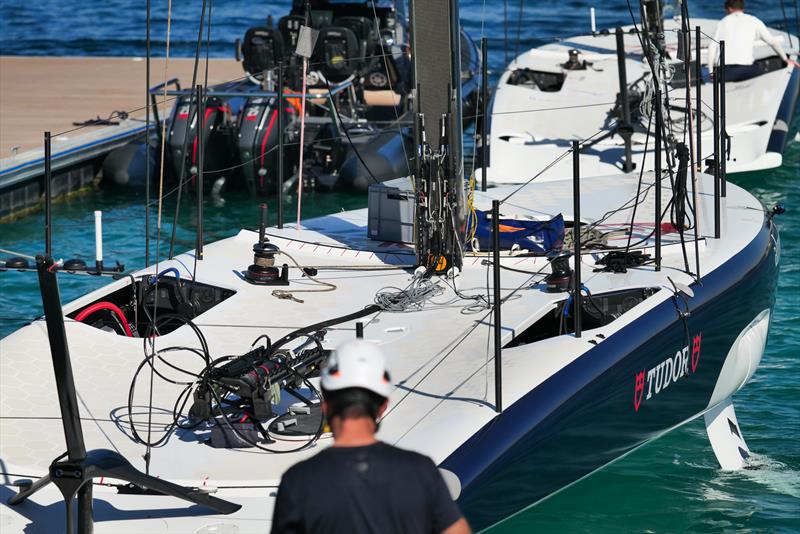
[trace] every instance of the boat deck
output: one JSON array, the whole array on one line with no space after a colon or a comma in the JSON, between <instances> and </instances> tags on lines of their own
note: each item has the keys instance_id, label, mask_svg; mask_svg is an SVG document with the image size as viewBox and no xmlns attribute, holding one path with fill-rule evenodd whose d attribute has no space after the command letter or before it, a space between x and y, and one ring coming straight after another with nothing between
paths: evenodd
<instances>
[{"instance_id":1,"label":"boat deck","mask_svg":"<svg viewBox=\"0 0 800 534\"><path fill-rule=\"evenodd\" d=\"M526 51L512 61L501 76L493 98L491 151L492 165L487 174L488 181L497 184L521 183L541 172L540 181L571 177L571 158L563 156L573 140L598 139L597 144L581 149L581 174L593 176L621 173L624 156L624 141L618 134L602 140L602 132L612 132L617 120L613 112L619 89L619 76L614 31L605 34L575 36ZM775 129L788 132L789 125L780 113L784 97L797 91L797 70L789 64L782 68L743 82L727 82L726 87L726 132L732 137L726 172L736 173L780 167L783 155L769 143ZM631 91L643 92L650 75L638 36L624 27L627 81ZM634 107L633 113L636 129L632 138L632 162L653 171L654 138L647 135L647 115ZM701 159L713 157L713 85L707 78L701 86ZM670 95L674 106L664 116L665 122L674 121L672 128L677 138L688 143L683 134L686 101L682 68L680 64L672 75L676 81ZM526 70L564 77L562 85L555 89L541 90L528 84L511 83L513 72ZM704 74L709 35L714 35L718 20L696 19L692 23L700 26L705 35L701 39L701 58ZM665 23L665 40L667 49L674 59L678 51L677 22L668 19ZM780 37L787 54L797 57L796 36L772 29L772 33ZM568 59L570 50L580 51L580 60L587 63L584 69L568 70L564 67ZM757 59L769 58L775 52L760 40L754 52ZM692 72L691 107L696 107L697 93ZM538 162L533 168L528 162Z\"/></svg>"},{"instance_id":2,"label":"boat deck","mask_svg":"<svg viewBox=\"0 0 800 534\"><path fill-rule=\"evenodd\" d=\"M353 312L373 303L376 292L386 287L405 288L412 278L407 270L364 270L413 262L413 253L407 246L372 242L366 238L366 209L309 221L303 228L269 229L270 239L304 266L320 266L319 278L338 286L334 291L296 294L304 303L275 298L270 287L252 286L240 276L252 259L251 246L258 236L250 230L207 246L197 268L197 280L237 291L235 295L195 319L208 341L212 356L245 353L258 335L268 333L273 340L297 328ZM402 313L382 312L365 319L365 338L384 347L395 387L379 434L382 440L426 453L439 463L494 416L490 311L468 308L476 303L459 297L441 280L444 292L418 311ZM175 528L184 531L225 527L239 532L264 531L269 521L275 489L283 472L291 465L332 442L327 435L309 450L290 454L268 454L245 450L214 449L201 444L204 432L181 431L153 451L152 474L187 485L216 489L216 495L245 505L234 517L206 516L207 510L190 508L171 498L117 495L112 488L98 487L96 497L96 532L159 532ZM39 320L0 341L0 437L0 463L7 472L34 475L44 474L50 461L62 452L61 428L44 322ZM129 382L143 355L141 339L127 339L73 320L66 323L87 447L117 449L141 469L144 447L131 440L127 404ZM565 334L535 344L503 349L503 404L507 407L583 354L591 341L603 344L638 314L673 297L670 280L688 285L693 279L681 271L683 261L677 234L664 235L664 270L656 274L651 265L619 274L592 272L596 258L587 252L583 257L584 283L595 294L627 287L653 287L661 290L608 326L585 332L583 340ZM502 270L504 344L564 300L567 295L544 292L540 276ZM699 246L704 274L713 271L749 242L764 223L763 207L752 197L731 183L727 203L738 228L723 240L704 240ZM536 183L503 205L503 216L551 216L560 213L571 219L571 187L562 182ZM0 524L37 532L60 526L64 511L55 488L50 488L16 508L1 507ZM638 175L583 180L583 196L595 200L583 210L584 222L599 221L607 211L635 196ZM459 281L461 294L486 295L489 273L481 255L467 257ZM154 437L171 419L172 406L180 388L157 381L154 391ZM184 327L158 338L158 348L197 345L190 328ZM504 256L502 264L531 273L548 268L544 258ZM134 424L143 431L147 415L147 382L145 378L134 396ZM652 195L648 195L638 209L633 232L646 234L653 221ZM67 314L130 282L125 277L64 307ZM333 346L355 335L352 321L329 329L325 344ZM186 277L194 260L191 251L159 266L159 270L173 265ZM288 290L321 289L292 269ZM477 208L486 209L492 198L500 198L510 190L498 188L476 196ZM626 228L630 208L608 217L606 230ZM180 353L169 359L174 365L198 367L197 355ZM702 194L704 235L708 233L711 197ZM9 479L0 480L0 498L13 492ZM710 189L711 177L703 176L705 191ZM620 244L627 238L620 233L612 244ZM688 247L689 262L694 262L693 246ZM289 448L297 444L282 442L274 446ZM645 188L654 177L645 176Z\"/></svg>"}]
</instances>

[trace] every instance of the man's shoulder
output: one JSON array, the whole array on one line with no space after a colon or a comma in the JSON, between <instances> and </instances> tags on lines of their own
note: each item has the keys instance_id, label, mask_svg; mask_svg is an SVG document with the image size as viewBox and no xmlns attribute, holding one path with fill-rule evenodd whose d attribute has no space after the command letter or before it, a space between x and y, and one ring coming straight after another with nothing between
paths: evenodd
<instances>
[{"instance_id":1,"label":"man's shoulder","mask_svg":"<svg viewBox=\"0 0 800 534\"><path fill-rule=\"evenodd\" d=\"M293 465L286 471L282 477L282 481L291 481L297 479L306 479L316 473L319 473L321 468L326 465L326 458L329 453L329 449L324 449L315 455L299 462Z\"/></svg>"},{"instance_id":2,"label":"man's shoulder","mask_svg":"<svg viewBox=\"0 0 800 534\"><path fill-rule=\"evenodd\" d=\"M433 460L426 455L413 451L399 448L383 442L379 442L376 446L379 454L390 457L395 461L401 462L407 464L417 464L436 467Z\"/></svg>"},{"instance_id":3,"label":"man's shoulder","mask_svg":"<svg viewBox=\"0 0 800 534\"><path fill-rule=\"evenodd\" d=\"M335 469L340 465L339 461L353 454L361 454L365 449L359 448L346 448L338 449L328 448L309 458L299 462L290 467L283 475L282 480L288 483L297 480L308 480L312 477L323 476L331 469ZM383 461L402 470L414 469L436 471L436 466L431 458L425 455L416 452L398 448L383 442L379 442L369 447L374 458L379 458Z\"/></svg>"},{"instance_id":4,"label":"man's shoulder","mask_svg":"<svg viewBox=\"0 0 800 534\"><path fill-rule=\"evenodd\" d=\"M753 15L747 13L741 12L737 12L726 16L723 20L728 19L732 21L737 21L741 24L743 22L747 24L762 24L761 20L757 17Z\"/></svg>"}]
</instances>

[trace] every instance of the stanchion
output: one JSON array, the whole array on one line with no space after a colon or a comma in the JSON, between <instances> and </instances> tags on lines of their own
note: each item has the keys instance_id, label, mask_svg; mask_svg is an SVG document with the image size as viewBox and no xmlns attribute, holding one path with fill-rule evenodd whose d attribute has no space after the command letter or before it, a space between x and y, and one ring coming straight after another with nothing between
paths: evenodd
<instances>
[{"instance_id":1,"label":"stanchion","mask_svg":"<svg viewBox=\"0 0 800 534\"><path fill-rule=\"evenodd\" d=\"M489 153L488 146L488 124L489 120L488 113L488 101L489 97L488 80L488 38L483 37L481 41L482 67L481 116L481 169L482 173L481 184L481 191L487 191L487 174Z\"/></svg>"},{"instance_id":2,"label":"stanchion","mask_svg":"<svg viewBox=\"0 0 800 534\"><path fill-rule=\"evenodd\" d=\"M655 129L655 160L654 164L655 198L655 271L661 271L661 251L662 241L661 216L662 189L661 185L662 171L662 132L663 122L660 84L657 81L655 92L655 112L656 116Z\"/></svg>"},{"instance_id":3,"label":"stanchion","mask_svg":"<svg viewBox=\"0 0 800 534\"><path fill-rule=\"evenodd\" d=\"M495 399L495 409L498 413L502 412L502 376L501 355L502 351L501 340L502 333L501 310L500 279L500 258L499 221L500 217L499 212L499 200L492 200L492 223L493 227L492 234L493 268L494 335Z\"/></svg>"},{"instance_id":4,"label":"stanchion","mask_svg":"<svg viewBox=\"0 0 800 534\"><path fill-rule=\"evenodd\" d=\"M197 138L197 181L196 185L197 193L197 222L196 251L195 255L197 260L203 260L203 211L204 183L203 166L204 168L205 117L206 103L204 95L204 89L202 85L197 85L196 89L198 105Z\"/></svg>"},{"instance_id":5,"label":"stanchion","mask_svg":"<svg viewBox=\"0 0 800 534\"><path fill-rule=\"evenodd\" d=\"M284 165L284 130L283 117L285 112L284 105L284 80L283 63L279 61L278 66L277 96L278 118L278 169L276 181L276 186L277 208L276 212L277 222L277 228L283 229L283 213L284 201L283 197Z\"/></svg>"},{"instance_id":6,"label":"stanchion","mask_svg":"<svg viewBox=\"0 0 800 534\"><path fill-rule=\"evenodd\" d=\"M720 150L720 136L719 113L720 91L720 70L718 67L714 69L713 92L713 119L714 173L714 238L719 239L721 235L720 204L721 189L720 186L721 179L720 172L721 163Z\"/></svg>"},{"instance_id":7,"label":"stanchion","mask_svg":"<svg viewBox=\"0 0 800 534\"><path fill-rule=\"evenodd\" d=\"M44 184L45 206L45 256L52 256L52 216L51 212L52 194L51 147L51 132L47 131L44 134Z\"/></svg>"},{"instance_id":8,"label":"stanchion","mask_svg":"<svg viewBox=\"0 0 800 534\"><path fill-rule=\"evenodd\" d=\"M727 167L728 149L728 136L726 130L726 57L725 52L726 48L724 39L720 43L719 90L719 102L720 108L719 112L720 132L720 147L721 151L720 158L720 171L719 175L721 184L721 196L726 198Z\"/></svg>"},{"instance_id":9,"label":"stanchion","mask_svg":"<svg viewBox=\"0 0 800 534\"><path fill-rule=\"evenodd\" d=\"M579 141L573 141L572 145L573 157L573 228L574 250L574 272L573 303L574 333L576 338L580 338L582 333L581 317L582 305L581 254L580 202L580 148Z\"/></svg>"},{"instance_id":10,"label":"stanchion","mask_svg":"<svg viewBox=\"0 0 800 534\"><path fill-rule=\"evenodd\" d=\"M630 108L628 98L628 92L623 30L620 28L616 28L616 48L618 66L619 82L619 96L622 113L621 124L617 127L617 131L624 141L625 148L624 149L625 156L623 168L626 173L633 171L632 152L632 143L631 139L633 131L631 124Z\"/></svg>"},{"instance_id":11,"label":"stanchion","mask_svg":"<svg viewBox=\"0 0 800 534\"><path fill-rule=\"evenodd\" d=\"M695 45L696 53L695 76L696 102L696 166L698 171L702 171L702 109L703 111L701 94L702 86L701 37L701 29L698 25L695 30Z\"/></svg>"}]
</instances>

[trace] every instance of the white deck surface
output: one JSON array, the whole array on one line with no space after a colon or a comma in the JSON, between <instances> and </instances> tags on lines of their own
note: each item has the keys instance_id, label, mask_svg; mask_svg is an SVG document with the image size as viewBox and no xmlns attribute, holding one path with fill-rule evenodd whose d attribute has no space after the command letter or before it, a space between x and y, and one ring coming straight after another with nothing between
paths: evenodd
<instances>
[{"instance_id":1,"label":"white deck surface","mask_svg":"<svg viewBox=\"0 0 800 534\"><path fill-rule=\"evenodd\" d=\"M205 259L197 265L197 280L235 290L237 294L195 319L208 341L212 357L246 352L257 335L268 333L273 340L297 328L359 310L372 303L376 292L385 286L406 287L412 277L403 270L357 271L355 266L413 263L413 251L407 246L376 243L366 239L367 210L334 215L307 222L304 229L269 229L270 240L306 266L340 266L351 270L321 269L318 277L339 286L335 291L299 294L304 304L272 297L272 287L251 286L238 274L252 262L252 246L258 235L251 231L205 246ZM452 288L417 312L380 314L365 325L365 338L384 347L395 386L379 436L384 441L423 452L439 463L496 414L493 408L493 367L487 311L470 314L463 309L472 301L454 300ZM274 491L284 470L332 443L327 435L308 451L283 455L241 450L214 449L200 443L196 434L180 432L152 452L152 474L184 485L216 487L218 496L244 505L234 516L217 516L168 497L118 495L112 488L98 486L95 493L96 533L171 532L264 532L268 527ZM0 341L0 471L14 474L0 480L0 498L4 502L15 490L7 484L23 475L42 476L52 460L65 450L44 321L39 320ZM119 451L142 470L145 447L130 440L126 405L130 379L143 357L143 340L125 338L68 319L67 330L87 449L107 448ZM601 331L607 338L638 315L673 295L667 277L688 285L693 279L681 271L682 257L675 233L664 235L664 269L657 274L650 265L622 274L593 273L597 253L582 256L584 283L595 294L612 289L649 286L665 288L606 327L585 333L582 340L566 335L503 351L503 405L508 406L592 346L587 342ZM735 231L725 231L723 240L705 239L700 243L701 267L707 274L748 244L763 223L763 209L756 199L729 183L726 222L735 222ZM566 296L544 292L536 277L503 270L502 279L503 297L518 290L502 307L504 339L508 341ZM0 504L0 532L59 532L63 527L63 507L57 490L52 485L18 507ZM503 216L552 215L561 213L570 221L572 206L570 182L549 182L529 186L501 207ZM637 175L583 179L582 184L582 220L591 223L635 196ZM462 293L487 294L487 271L480 256L467 257L458 283ZM168 421L179 388L157 380L154 387L155 428ZM156 339L156 348L178 345L198 346L188 326ZM648 233L653 223L652 189L637 210L635 233ZM522 270L550 272L543 258L505 256L502 263ZM137 391L135 420L140 432L145 432L148 378L142 378ZM125 278L65 306L68 313L129 282ZM353 322L330 328L326 348L355 335ZM503 198L510 190L496 187L487 194L476 194L478 209L488 209L491 198ZM191 251L157 267L175 266L187 275L194 259ZM703 236L711 233L711 196L703 195ZM319 289L292 268L290 289ZM604 229L623 228L631 210L622 210L609 219ZM200 371L200 359L187 354L173 361ZM711 191L711 177L704 177L704 191ZM694 249L690 241L689 260L694 266ZM645 175L645 188L654 178Z\"/></svg>"},{"instance_id":2,"label":"white deck surface","mask_svg":"<svg viewBox=\"0 0 800 534\"><path fill-rule=\"evenodd\" d=\"M617 120L609 116L619 91L615 34L578 36L527 51L513 60L502 74L493 98L491 130L491 165L487 177L490 183L504 184L525 182L565 153L573 140L584 140L596 135L599 130L607 131ZM794 67L788 67L744 82L726 83L727 132L731 137L731 154L726 166L729 173L780 167L782 154L767 151L767 144L776 120L776 115ZM624 141L615 135L582 152L581 161L582 174L589 176L621 173L624 156ZM513 70L522 68L554 73L567 73L561 91L547 92L506 83ZM626 71L629 86L642 77L649 79L649 65L641 58L642 48L636 34L628 34L625 26ZM713 137L712 122L713 88L711 82L702 85L702 159L713 156ZM571 178L572 164L569 155L544 172L539 180ZM591 63L586 70L566 71L560 66L568 60L568 51L574 47L581 51L580 59ZM666 20L664 25L667 48L672 57L677 57L677 21ZM694 58L694 26L699 25L705 34L714 36L718 20L692 19L692 49ZM640 167L647 137L638 132L633 138L633 161ZM672 106L685 107L685 89L673 89L669 95ZM653 170L654 138L649 139L645 170ZM772 49L760 41L755 51L757 58L774 56ZM772 29L773 34L782 36L784 49L796 56L798 51L790 49L787 34ZM705 68L708 36L701 41L701 59ZM672 117L682 123L683 113L672 109ZM693 85L691 90L692 108L696 107L696 93ZM682 141L682 124L678 124L676 137Z\"/></svg>"}]
</instances>

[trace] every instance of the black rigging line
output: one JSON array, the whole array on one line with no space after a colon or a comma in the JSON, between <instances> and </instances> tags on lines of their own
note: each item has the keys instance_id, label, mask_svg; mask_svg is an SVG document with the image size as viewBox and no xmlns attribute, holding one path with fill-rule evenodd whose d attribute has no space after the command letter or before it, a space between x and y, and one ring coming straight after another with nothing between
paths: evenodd
<instances>
[{"instance_id":1,"label":"black rigging line","mask_svg":"<svg viewBox=\"0 0 800 534\"><path fill-rule=\"evenodd\" d=\"M524 5L524 0L519 0L519 11L517 23L517 32L516 37L514 58L516 59L519 55L519 48L521 37L521 28L523 19Z\"/></svg>"},{"instance_id":2,"label":"black rigging line","mask_svg":"<svg viewBox=\"0 0 800 534\"><path fill-rule=\"evenodd\" d=\"M391 76L389 70L388 60L383 38L380 31L380 20L377 13L375 2L377 0L370 0L373 16L373 20L375 24L375 30L379 40L381 56L383 61L385 74L387 78L389 88L392 93L395 93L394 87L391 81ZM395 120L398 124L398 131L402 138L402 128L399 124L400 118L397 107L393 105ZM405 142L401 144L403 151L407 167L410 166L411 161L406 150Z\"/></svg>"},{"instance_id":3,"label":"black rigging line","mask_svg":"<svg viewBox=\"0 0 800 534\"><path fill-rule=\"evenodd\" d=\"M201 94L201 98L205 99L207 96L209 63L209 53L211 34L212 18L213 0L208 0L208 17L207 34L205 46L205 66L203 90ZM197 251L194 255L193 264L192 281L196 280L198 257ZM198 135L204 134L204 129L203 120L200 119L198 114ZM201 232L202 222L201 213L198 217L198 239L202 239ZM201 170L204 164L205 150L200 151L201 157L198 162ZM190 285L189 294L189 301L191 304L194 289L197 284L194 283ZM200 187L205 187L198 179L197 185L198 189L197 194L201 195ZM198 138L198 143L204 142L202 138ZM200 109L198 104L198 111Z\"/></svg>"},{"instance_id":4,"label":"black rigging line","mask_svg":"<svg viewBox=\"0 0 800 534\"><path fill-rule=\"evenodd\" d=\"M151 368L149 390L148 421L146 447L144 457L146 471L149 475L151 452L151 441L153 406L153 394L155 367L151 362ZM202 40L207 1L203 0L201 10L201 16L197 41L193 71L192 88L196 83L200 49ZM151 321L157 335L158 303L159 298L158 283L159 279L157 275L154 282L155 292L153 306L153 316ZM175 218L172 229L172 237L170 241L170 260L172 257L173 247L178 213L179 212L182 180L178 189L178 202L176 206ZM147 356L147 341L150 340L151 352L155 355L155 336L146 336L144 344L145 352ZM157 266L160 256L160 226L157 241L156 262ZM185 154L188 143L188 134L184 139L183 155ZM189 121L191 119L191 103L190 105ZM162 153L162 162L165 155ZM172 15L170 10L168 17Z\"/></svg>"},{"instance_id":5,"label":"black rigging line","mask_svg":"<svg viewBox=\"0 0 800 534\"><path fill-rule=\"evenodd\" d=\"M189 95L189 107L187 121L187 130L183 142L181 153L181 161L177 194L176 205L171 231L170 244L168 258L172 259L174 255L174 244L180 209L182 193L183 179L185 171L186 160L189 138L189 129L193 114L192 104L194 100L193 96L195 87L197 83L197 77L201 47L203 40L203 34L207 3L207 0L203 0L201 8L201 16L196 44L192 76L191 91ZM201 119L198 112L196 136L202 135ZM199 102L195 102L195 108L199 108ZM161 154L162 160L167 154Z\"/></svg>"},{"instance_id":6,"label":"black rigging line","mask_svg":"<svg viewBox=\"0 0 800 534\"><path fill-rule=\"evenodd\" d=\"M149 265L150 253L150 187L151 175L150 160L151 156L150 137L150 104L151 100L149 92L151 84L151 0L146 0L146 70L145 105L146 114L145 119L146 124L145 129L145 145L146 157L145 162L146 166L145 175L145 194L146 198L145 209L145 266Z\"/></svg>"},{"instance_id":7,"label":"black rigging line","mask_svg":"<svg viewBox=\"0 0 800 534\"><path fill-rule=\"evenodd\" d=\"M641 164L637 187L636 197L636 201L633 206L629 233L625 250L625 261L627 265L628 255L631 245L631 241L634 229L634 222L638 206L640 202L639 198L641 191L647 151L650 135L650 129L652 125L653 112L655 111L655 107L651 106L650 112L648 120L648 124ZM660 176L655 176L655 180L660 180ZM660 102L656 102L656 105L660 105ZM660 224L657 220L654 224Z\"/></svg>"},{"instance_id":8,"label":"black rigging line","mask_svg":"<svg viewBox=\"0 0 800 534\"><path fill-rule=\"evenodd\" d=\"M332 90L332 89L327 78L323 78L328 89L330 96L329 102L330 101L335 115L334 120L340 124L342 130L345 134L347 140L356 156L367 172L375 184L380 183L375 177L369 168L356 147L351 138L348 130L343 121L341 121L339 112L335 102L335 95L330 94ZM401 137L401 143L405 143L404 142Z\"/></svg>"}]
</instances>

